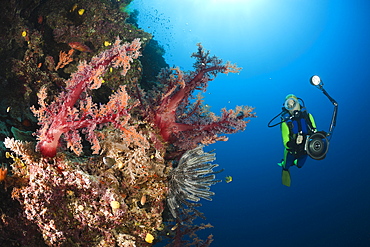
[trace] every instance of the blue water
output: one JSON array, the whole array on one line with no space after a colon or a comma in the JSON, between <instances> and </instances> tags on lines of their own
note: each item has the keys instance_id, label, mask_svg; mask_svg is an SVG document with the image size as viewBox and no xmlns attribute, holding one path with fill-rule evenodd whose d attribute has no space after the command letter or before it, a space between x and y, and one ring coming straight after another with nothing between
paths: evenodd
<instances>
[{"instance_id":1,"label":"blue water","mask_svg":"<svg viewBox=\"0 0 370 247\"><path fill-rule=\"evenodd\" d=\"M152 33L166 50L166 62L186 70L191 69L193 61L189 56L196 51L196 43L201 42L205 48L225 61L229 60L244 68L239 75L222 75L210 84L204 102L210 105L215 113L224 107L233 108L237 105L249 105L255 107L258 118L252 119L245 131L231 136L228 142L214 144L208 149L216 149L218 165L226 170L218 177L233 176L231 184L223 182L211 187L216 193L212 202L203 202L201 210L214 227L203 231L204 236L213 234L215 240L211 246L303 247L320 246L370 246L370 163L368 159L370 84L370 2L363 0L184 0L178 1L154 0L149 1L135 0L132 6L141 12L139 18L141 27ZM304 99L307 109L314 116L319 129L328 131L333 107L321 91L309 84L309 78L315 74L319 75L324 82L324 87L339 104L339 115L327 158L321 161L308 159L303 169L291 168L292 186L287 188L281 184L281 168L276 164L284 156L279 127L268 128L267 124L272 117L279 113L285 96L291 92Z\"/></svg>"}]
</instances>

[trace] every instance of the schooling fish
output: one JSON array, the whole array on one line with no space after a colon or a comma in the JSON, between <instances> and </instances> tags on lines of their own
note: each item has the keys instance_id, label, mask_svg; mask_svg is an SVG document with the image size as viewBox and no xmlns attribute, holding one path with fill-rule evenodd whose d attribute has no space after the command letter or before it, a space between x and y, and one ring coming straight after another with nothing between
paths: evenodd
<instances>
[{"instance_id":1,"label":"schooling fish","mask_svg":"<svg viewBox=\"0 0 370 247\"><path fill-rule=\"evenodd\" d=\"M92 50L87 46L86 45L79 42L71 42L67 44L72 48L81 52L92 52Z\"/></svg>"}]
</instances>

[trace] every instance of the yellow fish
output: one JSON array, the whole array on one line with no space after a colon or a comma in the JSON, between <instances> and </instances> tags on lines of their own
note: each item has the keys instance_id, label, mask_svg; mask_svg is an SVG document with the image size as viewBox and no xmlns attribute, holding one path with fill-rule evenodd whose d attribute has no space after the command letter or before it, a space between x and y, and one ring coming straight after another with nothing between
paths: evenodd
<instances>
[{"instance_id":1,"label":"yellow fish","mask_svg":"<svg viewBox=\"0 0 370 247\"><path fill-rule=\"evenodd\" d=\"M78 12L79 15L83 15L85 11L84 9L79 9Z\"/></svg>"},{"instance_id":2,"label":"yellow fish","mask_svg":"<svg viewBox=\"0 0 370 247\"><path fill-rule=\"evenodd\" d=\"M228 183L232 182L233 179L232 176L228 176L226 177L225 178L225 182Z\"/></svg>"},{"instance_id":3,"label":"yellow fish","mask_svg":"<svg viewBox=\"0 0 370 247\"><path fill-rule=\"evenodd\" d=\"M153 243L154 237L152 234L148 233L147 234L145 238L145 241L148 243Z\"/></svg>"},{"instance_id":4,"label":"yellow fish","mask_svg":"<svg viewBox=\"0 0 370 247\"><path fill-rule=\"evenodd\" d=\"M76 5L75 3L70 11L71 12L73 12L78 6L77 2Z\"/></svg>"}]
</instances>

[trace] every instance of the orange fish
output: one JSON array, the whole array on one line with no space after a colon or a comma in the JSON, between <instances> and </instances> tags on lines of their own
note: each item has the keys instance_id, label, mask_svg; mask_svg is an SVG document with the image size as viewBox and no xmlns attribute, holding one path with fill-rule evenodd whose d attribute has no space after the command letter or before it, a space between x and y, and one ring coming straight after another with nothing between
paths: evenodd
<instances>
[{"instance_id":1,"label":"orange fish","mask_svg":"<svg viewBox=\"0 0 370 247\"><path fill-rule=\"evenodd\" d=\"M43 22L43 16L41 15L39 15L37 20L38 24L42 24Z\"/></svg>"},{"instance_id":2,"label":"orange fish","mask_svg":"<svg viewBox=\"0 0 370 247\"><path fill-rule=\"evenodd\" d=\"M71 42L67 44L72 48L81 52L92 52L92 50L87 46L86 45L79 42Z\"/></svg>"},{"instance_id":3,"label":"orange fish","mask_svg":"<svg viewBox=\"0 0 370 247\"><path fill-rule=\"evenodd\" d=\"M7 175L7 168L0 167L0 181L4 181L6 179Z\"/></svg>"}]
</instances>

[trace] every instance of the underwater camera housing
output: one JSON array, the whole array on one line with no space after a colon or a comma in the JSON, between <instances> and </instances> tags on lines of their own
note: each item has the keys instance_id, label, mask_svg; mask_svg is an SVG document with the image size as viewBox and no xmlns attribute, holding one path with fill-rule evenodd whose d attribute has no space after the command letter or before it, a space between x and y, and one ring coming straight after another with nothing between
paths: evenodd
<instances>
[{"instance_id":1,"label":"underwater camera housing","mask_svg":"<svg viewBox=\"0 0 370 247\"><path fill-rule=\"evenodd\" d=\"M326 133L322 131L323 132L317 132L307 137L305 145L305 149L308 155L312 158L316 160L321 160L325 158L329 148L329 141L326 136L328 135Z\"/></svg>"}]
</instances>

